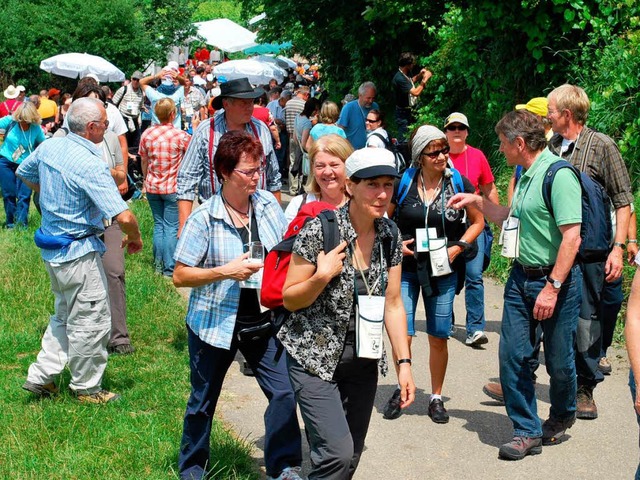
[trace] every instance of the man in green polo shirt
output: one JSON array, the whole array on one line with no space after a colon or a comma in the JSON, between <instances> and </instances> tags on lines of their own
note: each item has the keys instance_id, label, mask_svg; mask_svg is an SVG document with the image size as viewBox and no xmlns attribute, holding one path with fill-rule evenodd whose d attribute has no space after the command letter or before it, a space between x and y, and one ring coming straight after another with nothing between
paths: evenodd
<instances>
[{"instance_id":1,"label":"man in green polo shirt","mask_svg":"<svg viewBox=\"0 0 640 480\"><path fill-rule=\"evenodd\" d=\"M542 453L542 445L556 445L575 421L576 401L575 341L580 304L582 280L580 269L573 264L579 247L582 216L580 183L572 171L563 168L558 171L552 185L551 203L554 215L549 213L542 196L542 182L549 165L561 159L547 150L544 128L540 119L525 110L508 112L494 128L500 139L500 149L510 166L522 166L525 171L515 191L511 209L498 205L479 195L458 194L448 202L457 209L474 203L490 221L504 226L504 251L515 259L505 291L499 355L501 380L507 412L514 426L514 439L501 446L499 452L501 458L518 460L530 455ZM545 365L550 378L550 416L542 425L538 415L531 363L539 334L538 323L542 326L545 344Z\"/></svg>"}]
</instances>

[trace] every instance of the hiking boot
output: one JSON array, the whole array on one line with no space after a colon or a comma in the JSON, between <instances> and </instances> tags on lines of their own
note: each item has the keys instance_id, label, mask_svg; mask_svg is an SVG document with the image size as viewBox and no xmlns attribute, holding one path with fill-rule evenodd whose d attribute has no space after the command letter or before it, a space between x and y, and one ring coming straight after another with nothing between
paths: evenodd
<instances>
[{"instance_id":1,"label":"hiking boot","mask_svg":"<svg viewBox=\"0 0 640 480\"><path fill-rule=\"evenodd\" d=\"M594 387L590 387L585 385L579 385L577 391L576 403L577 411L576 418L583 419L596 419L598 416L597 407L593 397L593 393Z\"/></svg>"},{"instance_id":2,"label":"hiking boot","mask_svg":"<svg viewBox=\"0 0 640 480\"><path fill-rule=\"evenodd\" d=\"M563 441L566 430L570 428L575 422L575 415L568 419L562 420L550 416L542 425L543 436L542 439L542 444L546 446L559 444Z\"/></svg>"},{"instance_id":3,"label":"hiking boot","mask_svg":"<svg viewBox=\"0 0 640 480\"><path fill-rule=\"evenodd\" d=\"M401 402L401 389L396 389L386 404L383 413L383 418L388 419L397 419L402 414L402 410L400 406Z\"/></svg>"},{"instance_id":4,"label":"hiking boot","mask_svg":"<svg viewBox=\"0 0 640 480\"><path fill-rule=\"evenodd\" d=\"M428 410L428 414L431 418L434 423L443 424L448 423L449 419L449 416L447 412L441 399L435 399L430 402Z\"/></svg>"},{"instance_id":5,"label":"hiking boot","mask_svg":"<svg viewBox=\"0 0 640 480\"><path fill-rule=\"evenodd\" d=\"M40 397L45 398L50 397L59 393L59 388L53 382L42 385L27 381L23 384L22 388Z\"/></svg>"},{"instance_id":6,"label":"hiking boot","mask_svg":"<svg viewBox=\"0 0 640 480\"><path fill-rule=\"evenodd\" d=\"M91 394L75 394L79 402L83 403L98 404L104 404L119 400L121 396L112 392L103 389L95 393Z\"/></svg>"},{"instance_id":7,"label":"hiking boot","mask_svg":"<svg viewBox=\"0 0 640 480\"><path fill-rule=\"evenodd\" d=\"M605 375L610 375L612 371L612 366L610 362L607 357L601 357L599 361L598 366L598 370Z\"/></svg>"},{"instance_id":8,"label":"hiking boot","mask_svg":"<svg viewBox=\"0 0 640 480\"><path fill-rule=\"evenodd\" d=\"M483 331L477 331L472 334L467 336L465 343L468 346L474 347L474 348L488 343L488 339Z\"/></svg>"},{"instance_id":9,"label":"hiking boot","mask_svg":"<svg viewBox=\"0 0 640 480\"><path fill-rule=\"evenodd\" d=\"M275 477L267 476L267 480L303 480L303 477L300 477L301 467L297 466L298 467L287 467L283 469L279 476Z\"/></svg>"},{"instance_id":10,"label":"hiking boot","mask_svg":"<svg viewBox=\"0 0 640 480\"><path fill-rule=\"evenodd\" d=\"M510 460L520 460L529 455L536 455L542 453L542 442L541 438L521 437L514 437L510 443L504 444L499 448L499 458Z\"/></svg>"},{"instance_id":11,"label":"hiking boot","mask_svg":"<svg viewBox=\"0 0 640 480\"><path fill-rule=\"evenodd\" d=\"M127 355L131 354L135 352L135 348L130 344L121 344L119 345L113 346L109 346L107 349L109 354L112 355Z\"/></svg>"},{"instance_id":12,"label":"hiking boot","mask_svg":"<svg viewBox=\"0 0 640 480\"><path fill-rule=\"evenodd\" d=\"M485 385L482 390L488 396L492 399L500 403L504 403L504 398L502 389L501 384L492 382Z\"/></svg>"}]
</instances>

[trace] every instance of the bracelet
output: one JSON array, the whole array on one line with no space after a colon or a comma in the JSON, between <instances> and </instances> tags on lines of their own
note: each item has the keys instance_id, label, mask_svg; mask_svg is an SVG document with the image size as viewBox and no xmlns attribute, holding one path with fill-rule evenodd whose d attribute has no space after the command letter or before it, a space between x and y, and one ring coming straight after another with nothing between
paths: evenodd
<instances>
[{"instance_id":1,"label":"bracelet","mask_svg":"<svg viewBox=\"0 0 640 480\"><path fill-rule=\"evenodd\" d=\"M396 361L396 363L399 367L402 364L407 363L410 365L412 364L412 360L410 358L406 358L404 359L400 359Z\"/></svg>"},{"instance_id":2,"label":"bracelet","mask_svg":"<svg viewBox=\"0 0 640 480\"><path fill-rule=\"evenodd\" d=\"M627 243L636 244L638 243L638 240L636 239L629 239L628 241L627 239Z\"/></svg>"},{"instance_id":3,"label":"bracelet","mask_svg":"<svg viewBox=\"0 0 640 480\"><path fill-rule=\"evenodd\" d=\"M627 246L623 243L619 242L614 242L613 246L616 247L618 247L624 250L626 247Z\"/></svg>"}]
</instances>

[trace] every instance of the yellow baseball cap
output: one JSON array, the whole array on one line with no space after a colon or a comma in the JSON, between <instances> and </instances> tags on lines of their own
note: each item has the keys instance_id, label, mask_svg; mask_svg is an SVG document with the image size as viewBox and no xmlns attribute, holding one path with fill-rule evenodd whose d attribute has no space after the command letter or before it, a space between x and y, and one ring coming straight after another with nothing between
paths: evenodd
<instances>
[{"instance_id":1,"label":"yellow baseball cap","mask_svg":"<svg viewBox=\"0 0 640 480\"><path fill-rule=\"evenodd\" d=\"M539 116L546 117L548 113L548 103L547 98L543 97L535 97L530 100L525 104L520 104L516 105L515 110L519 110L524 109L534 114Z\"/></svg>"}]
</instances>

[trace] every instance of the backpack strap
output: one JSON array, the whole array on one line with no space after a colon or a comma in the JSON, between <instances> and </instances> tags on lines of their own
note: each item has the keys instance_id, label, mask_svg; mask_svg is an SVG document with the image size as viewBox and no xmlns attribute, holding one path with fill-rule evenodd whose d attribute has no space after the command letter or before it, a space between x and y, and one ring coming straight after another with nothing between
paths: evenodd
<instances>
[{"instance_id":1,"label":"backpack strap","mask_svg":"<svg viewBox=\"0 0 640 480\"><path fill-rule=\"evenodd\" d=\"M581 182L580 173L573 165L566 161L562 160L563 161L556 161L549 166L545 174L542 185L542 194L545 206L553 218L553 207L551 203L551 195L553 182L558 171L562 168L569 168L577 177L579 182Z\"/></svg>"},{"instance_id":2,"label":"backpack strap","mask_svg":"<svg viewBox=\"0 0 640 480\"><path fill-rule=\"evenodd\" d=\"M454 191L454 193L463 193L464 191L464 184L462 178L462 176L458 170L454 168L450 168L450 169L452 173L451 181Z\"/></svg>"},{"instance_id":3,"label":"backpack strap","mask_svg":"<svg viewBox=\"0 0 640 480\"><path fill-rule=\"evenodd\" d=\"M340 234L336 215L334 210L324 210L317 215L321 223L324 243L323 248L324 252L327 253L337 247L340 242Z\"/></svg>"},{"instance_id":4,"label":"backpack strap","mask_svg":"<svg viewBox=\"0 0 640 480\"><path fill-rule=\"evenodd\" d=\"M417 168L412 167L406 169L403 174L400 181L398 188L397 197L397 208L403 203L407 196L412 182L417 174Z\"/></svg>"},{"instance_id":5,"label":"backpack strap","mask_svg":"<svg viewBox=\"0 0 640 480\"><path fill-rule=\"evenodd\" d=\"M379 138L384 144L386 149L391 150L390 146L390 142L382 135L381 134L376 132L372 132L371 135L371 136L375 136Z\"/></svg>"}]
</instances>

